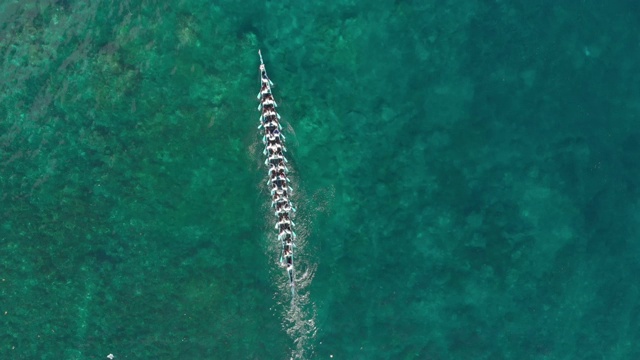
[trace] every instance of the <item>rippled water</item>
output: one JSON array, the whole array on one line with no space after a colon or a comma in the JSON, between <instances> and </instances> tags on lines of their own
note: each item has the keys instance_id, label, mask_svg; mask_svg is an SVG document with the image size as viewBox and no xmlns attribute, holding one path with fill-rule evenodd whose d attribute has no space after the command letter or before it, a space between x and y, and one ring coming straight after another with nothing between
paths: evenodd
<instances>
[{"instance_id":1,"label":"rippled water","mask_svg":"<svg viewBox=\"0 0 640 360\"><path fill-rule=\"evenodd\" d=\"M631 359L640 357L638 317L638 193L640 133L638 129L638 7L629 2L427 1L312 2L308 1L18 1L0 1L0 349L2 359L134 359L287 359L294 358L377 359ZM285 271L278 264L280 252L269 207L255 99L259 86L257 49L264 53L285 127L297 212L299 290L292 298Z\"/></svg>"}]
</instances>

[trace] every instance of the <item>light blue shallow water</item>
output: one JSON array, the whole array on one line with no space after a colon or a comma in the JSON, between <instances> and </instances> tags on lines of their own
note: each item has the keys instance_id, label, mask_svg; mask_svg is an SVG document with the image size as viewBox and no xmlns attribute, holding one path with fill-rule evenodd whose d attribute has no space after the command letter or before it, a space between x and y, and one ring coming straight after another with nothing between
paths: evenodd
<instances>
[{"instance_id":1,"label":"light blue shallow water","mask_svg":"<svg viewBox=\"0 0 640 360\"><path fill-rule=\"evenodd\" d=\"M638 7L628 2L571 2L410 1L336 2L86 1L4 1L0 1L0 320L0 358L5 359L104 359L110 353L118 359L329 359L632 359L640 357L639 235L640 159ZM284 124L297 208L299 295L292 303L285 271L276 265L280 255L269 204L255 96L259 89L257 49L264 54Z\"/></svg>"}]
</instances>

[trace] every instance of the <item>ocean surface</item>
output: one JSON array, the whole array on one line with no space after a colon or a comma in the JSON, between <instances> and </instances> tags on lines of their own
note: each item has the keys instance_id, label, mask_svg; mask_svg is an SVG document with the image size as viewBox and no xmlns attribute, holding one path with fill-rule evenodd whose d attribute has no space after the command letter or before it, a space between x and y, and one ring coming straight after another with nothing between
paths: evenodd
<instances>
[{"instance_id":1,"label":"ocean surface","mask_svg":"<svg viewBox=\"0 0 640 360\"><path fill-rule=\"evenodd\" d=\"M212 359L609 359L640 359L640 5L636 1L426 0L319 1L105 0L0 0L0 359L8 359ZM255 97L260 88L258 48L262 51L286 134L299 240L296 251L298 289L292 297L285 271L279 265L280 248L274 228Z\"/></svg>"}]
</instances>

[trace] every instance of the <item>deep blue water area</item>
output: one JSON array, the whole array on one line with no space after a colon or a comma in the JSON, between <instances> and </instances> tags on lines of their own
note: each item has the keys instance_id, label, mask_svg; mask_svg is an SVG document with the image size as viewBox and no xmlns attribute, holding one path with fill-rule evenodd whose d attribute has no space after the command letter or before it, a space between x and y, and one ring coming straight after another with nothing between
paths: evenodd
<instances>
[{"instance_id":1,"label":"deep blue water area","mask_svg":"<svg viewBox=\"0 0 640 360\"><path fill-rule=\"evenodd\" d=\"M0 358L9 359L144 359L640 359L640 163L640 5L632 1L390 1L234 1L0 0ZM293 298L281 267L260 136L256 96L260 88L258 48L263 53L286 136L299 241L295 252L299 290Z\"/></svg>"}]
</instances>

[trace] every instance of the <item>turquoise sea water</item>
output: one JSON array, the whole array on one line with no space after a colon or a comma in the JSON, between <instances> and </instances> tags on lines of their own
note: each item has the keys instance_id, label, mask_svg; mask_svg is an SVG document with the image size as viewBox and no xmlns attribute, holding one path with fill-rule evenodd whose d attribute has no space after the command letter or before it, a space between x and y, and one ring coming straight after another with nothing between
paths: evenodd
<instances>
[{"instance_id":1,"label":"turquoise sea water","mask_svg":"<svg viewBox=\"0 0 640 360\"><path fill-rule=\"evenodd\" d=\"M1 0L0 9L0 359L16 359L148 359L640 359L640 155L640 17L640 6L630 1L329 1L211 1ZM297 209L299 295L292 301L285 271L278 267L279 250L269 205L255 97L259 89L257 49L262 49L284 124Z\"/></svg>"}]
</instances>

